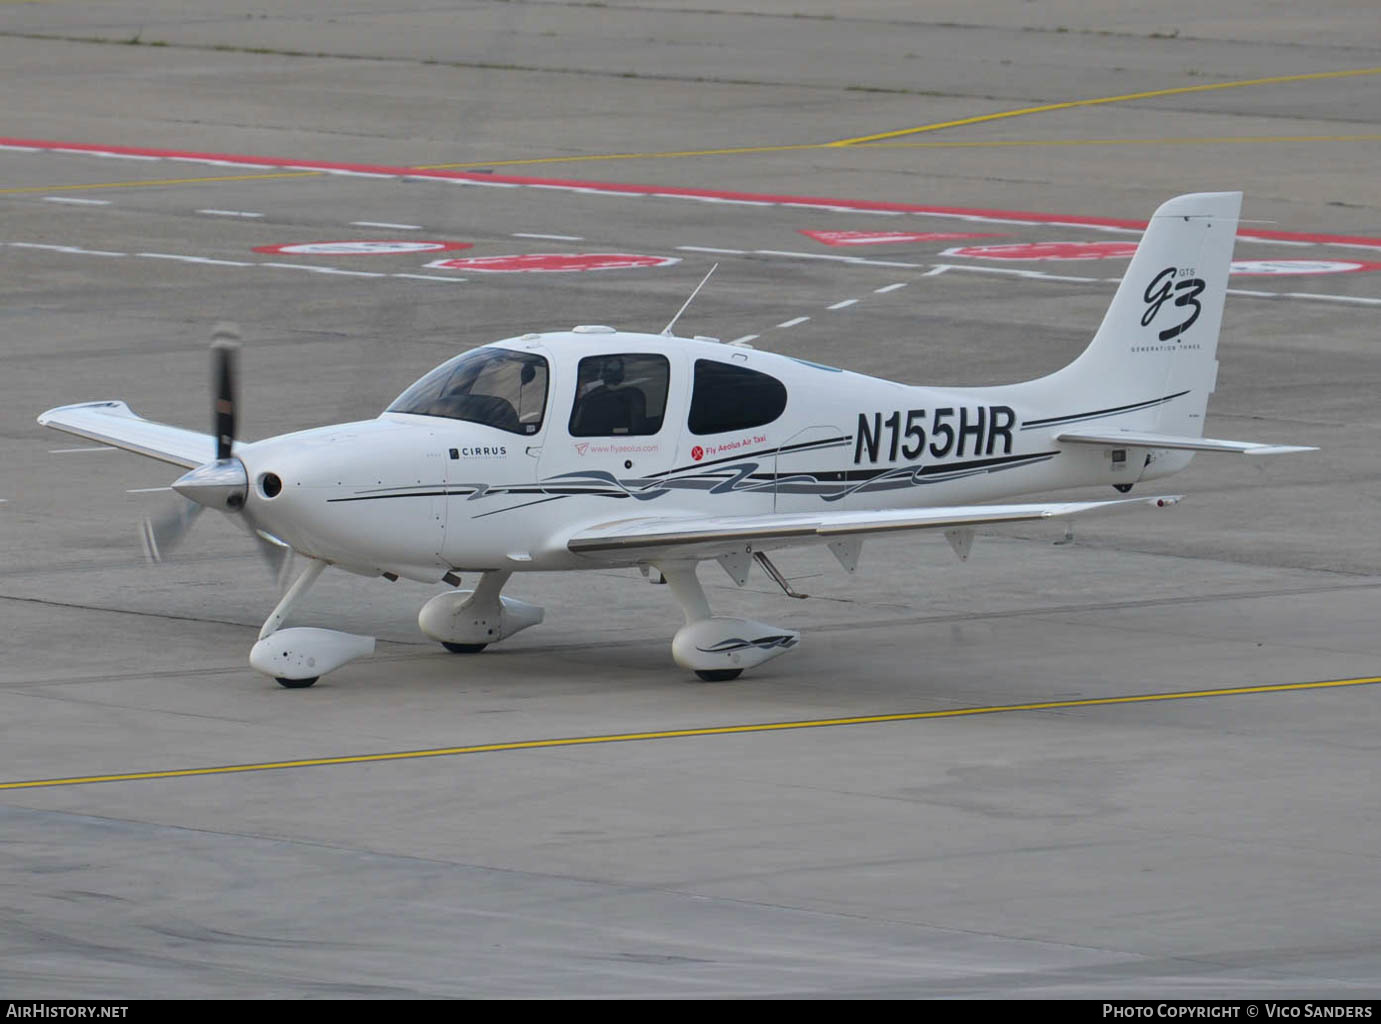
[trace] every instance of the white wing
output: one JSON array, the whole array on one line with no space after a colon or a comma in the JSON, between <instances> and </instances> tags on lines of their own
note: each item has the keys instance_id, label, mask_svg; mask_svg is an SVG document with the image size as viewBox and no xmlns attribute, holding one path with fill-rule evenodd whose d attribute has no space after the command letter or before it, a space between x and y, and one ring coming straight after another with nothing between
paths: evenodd
<instances>
[{"instance_id":1,"label":"white wing","mask_svg":"<svg viewBox=\"0 0 1381 1024\"><path fill-rule=\"evenodd\" d=\"M1117 511L1176 504L1178 495L1091 502L961 506L881 511L846 511L730 517L642 517L607 522L582 529L567 540L569 551L598 560L627 563L632 559L707 559L744 552L746 544L758 550L834 541L906 530L960 530L995 524L1034 521L1083 513Z\"/></svg>"},{"instance_id":2,"label":"white wing","mask_svg":"<svg viewBox=\"0 0 1381 1024\"><path fill-rule=\"evenodd\" d=\"M1055 436L1055 441L1104 447L1133 447L1258 455L1279 454L1319 450L1315 447L1269 444L1129 431L1110 430L1103 432L1063 432Z\"/></svg>"},{"instance_id":3,"label":"white wing","mask_svg":"<svg viewBox=\"0 0 1381 1024\"><path fill-rule=\"evenodd\" d=\"M216 439L211 435L149 421L137 416L124 401L104 401L55 408L40 415L37 422L42 425L180 466L195 468L216 459Z\"/></svg>"}]
</instances>

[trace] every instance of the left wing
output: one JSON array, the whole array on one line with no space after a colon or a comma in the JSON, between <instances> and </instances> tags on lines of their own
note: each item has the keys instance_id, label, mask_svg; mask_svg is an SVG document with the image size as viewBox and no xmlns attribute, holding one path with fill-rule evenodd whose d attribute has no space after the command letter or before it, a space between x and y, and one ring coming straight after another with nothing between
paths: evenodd
<instances>
[{"instance_id":1,"label":"left wing","mask_svg":"<svg viewBox=\"0 0 1381 1024\"><path fill-rule=\"evenodd\" d=\"M216 438L210 435L147 420L136 415L124 401L100 401L60 407L46 411L36 419L39 424L186 468L195 468L216 459Z\"/></svg>"},{"instance_id":2,"label":"left wing","mask_svg":"<svg viewBox=\"0 0 1381 1024\"><path fill-rule=\"evenodd\" d=\"M1178 495L1091 502L958 506L916 509L777 514L736 517L642 517L607 522L582 529L567 540L569 551L598 560L628 562L629 557L703 560L744 552L747 544L758 550L853 539L903 530L962 530L989 525L1032 521L1091 512L1121 511L1143 506L1162 507L1179 502Z\"/></svg>"}]
</instances>

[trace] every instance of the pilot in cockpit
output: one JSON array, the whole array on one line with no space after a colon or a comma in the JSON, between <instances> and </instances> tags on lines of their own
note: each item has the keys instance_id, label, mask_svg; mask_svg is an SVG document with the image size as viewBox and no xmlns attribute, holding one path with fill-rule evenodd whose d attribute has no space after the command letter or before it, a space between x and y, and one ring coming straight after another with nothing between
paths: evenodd
<instances>
[{"instance_id":1,"label":"pilot in cockpit","mask_svg":"<svg viewBox=\"0 0 1381 1024\"><path fill-rule=\"evenodd\" d=\"M604 358L600 364L598 378L581 384L571 422L571 433L576 436L604 436L644 433L646 426L646 399L642 389L624 385L624 359L617 355Z\"/></svg>"}]
</instances>

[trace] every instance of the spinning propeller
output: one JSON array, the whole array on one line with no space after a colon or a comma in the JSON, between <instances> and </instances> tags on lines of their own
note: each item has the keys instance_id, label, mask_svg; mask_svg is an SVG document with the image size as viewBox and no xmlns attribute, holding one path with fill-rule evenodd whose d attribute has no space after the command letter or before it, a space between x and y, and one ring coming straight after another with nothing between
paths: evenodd
<instances>
[{"instance_id":1,"label":"spinning propeller","mask_svg":"<svg viewBox=\"0 0 1381 1024\"><path fill-rule=\"evenodd\" d=\"M245 465L232 454L235 440L237 415L236 365L240 346L238 329L234 324L220 323L215 326L211 347L212 363L212 425L216 441L216 459L190 471L172 484L173 489L187 499L175 509L157 518L146 518L140 528L146 556L153 562L160 562L180 545L204 507L235 515L257 542L261 553L280 584L289 566L292 551L289 546L259 528L244 508L249 484Z\"/></svg>"}]
</instances>

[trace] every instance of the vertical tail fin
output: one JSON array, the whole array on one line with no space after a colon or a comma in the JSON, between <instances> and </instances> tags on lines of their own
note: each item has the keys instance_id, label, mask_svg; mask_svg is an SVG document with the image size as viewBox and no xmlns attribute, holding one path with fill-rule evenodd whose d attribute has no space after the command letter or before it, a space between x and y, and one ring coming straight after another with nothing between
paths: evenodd
<instances>
[{"instance_id":1,"label":"vertical tail fin","mask_svg":"<svg viewBox=\"0 0 1381 1024\"><path fill-rule=\"evenodd\" d=\"M1071 364L1037 383L1063 406L1111 410L1129 407L1117 420L1118 426L1185 436L1202 436L1207 399L1216 384L1216 352L1242 196L1240 192L1186 194L1165 202L1152 217L1102 323L1088 348Z\"/></svg>"}]
</instances>

